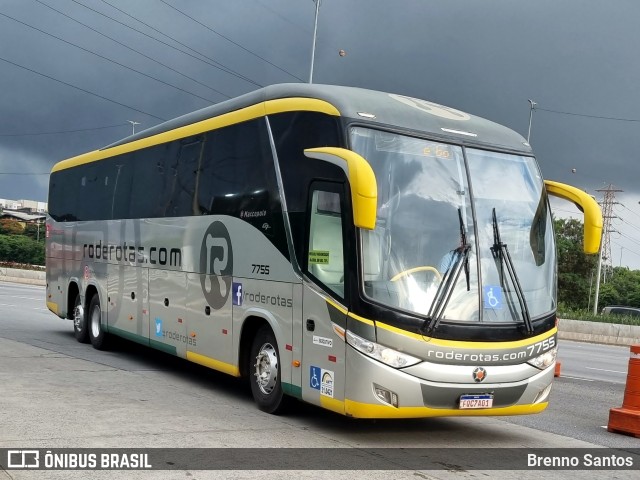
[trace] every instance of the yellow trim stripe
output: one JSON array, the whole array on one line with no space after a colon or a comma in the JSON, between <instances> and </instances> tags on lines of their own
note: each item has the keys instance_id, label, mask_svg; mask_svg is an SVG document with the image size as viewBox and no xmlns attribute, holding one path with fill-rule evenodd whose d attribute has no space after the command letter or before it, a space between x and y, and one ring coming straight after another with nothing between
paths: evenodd
<instances>
[{"instance_id":1,"label":"yellow trim stripe","mask_svg":"<svg viewBox=\"0 0 640 480\"><path fill-rule=\"evenodd\" d=\"M427 342L432 345L447 347L451 347L475 349L504 349L517 348L539 342L552 336L557 333L557 326L552 329L537 336L521 340L505 342L500 341L492 342L475 342L446 340L427 337L392 326L379 321L374 323L374 321L359 316L348 311L344 308L327 298L327 302L343 313L354 319L371 326L375 326L393 333L418 340Z\"/></svg>"},{"instance_id":2,"label":"yellow trim stripe","mask_svg":"<svg viewBox=\"0 0 640 480\"><path fill-rule=\"evenodd\" d=\"M330 299L329 298L325 298L326 302L338 310L342 313L346 315L350 314L349 313L348 310L343 307L340 305L334 302Z\"/></svg>"},{"instance_id":3,"label":"yellow trim stripe","mask_svg":"<svg viewBox=\"0 0 640 480\"><path fill-rule=\"evenodd\" d=\"M237 366L222 362L206 356L193 352L188 351L186 355L186 359L190 361L207 367L216 370L236 377L240 377L240 372Z\"/></svg>"},{"instance_id":4,"label":"yellow trim stripe","mask_svg":"<svg viewBox=\"0 0 640 480\"><path fill-rule=\"evenodd\" d=\"M326 395L320 395L320 401L321 407L334 412L344 415L345 413L345 402L340 400L325 396Z\"/></svg>"},{"instance_id":5,"label":"yellow trim stripe","mask_svg":"<svg viewBox=\"0 0 640 480\"><path fill-rule=\"evenodd\" d=\"M338 310L342 313L354 319L371 326L375 325L373 321L357 315L350 312L346 309L328 298L325 298L326 302Z\"/></svg>"},{"instance_id":6,"label":"yellow trim stripe","mask_svg":"<svg viewBox=\"0 0 640 480\"><path fill-rule=\"evenodd\" d=\"M344 403L345 411L345 415L357 418L418 418L452 416L498 416L532 414L539 413L547 408L549 402L544 402L537 404L518 405L514 406L486 409L475 409L471 410L457 409L435 409L427 407L401 407L397 408L390 406L379 404L368 404L346 399Z\"/></svg>"},{"instance_id":7,"label":"yellow trim stripe","mask_svg":"<svg viewBox=\"0 0 640 480\"><path fill-rule=\"evenodd\" d=\"M284 99L271 100L188 125L152 136L103 150L92 151L57 163L52 169L52 173L62 170L123 154L217 129L272 114L294 111L312 111L337 116L341 115L333 105L325 101L316 99L295 97Z\"/></svg>"},{"instance_id":8,"label":"yellow trim stripe","mask_svg":"<svg viewBox=\"0 0 640 480\"><path fill-rule=\"evenodd\" d=\"M478 342L456 341L443 340L432 338L428 340L429 344L448 347L455 347L475 349L502 349L517 348L530 345L539 342L552 336L557 333L557 327L555 327L550 330L537 336L517 341L504 342L500 341L494 342Z\"/></svg>"},{"instance_id":9,"label":"yellow trim stripe","mask_svg":"<svg viewBox=\"0 0 640 480\"><path fill-rule=\"evenodd\" d=\"M331 104L325 101L311 98L305 98L293 97L266 101L264 104L265 108L265 115L269 115L293 111L311 111L328 114L334 116L340 116L338 109Z\"/></svg>"},{"instance_id":10,"label":"yellow trim stripe","mask_svg":"<svg viewBox=\"0 0 640 480\"><path fill-rule=\"evenodd\" d=\"M514 341L478 342L447 340L426 337L416 333L410 332L385 324L381 322L377 322L377 326L382 329L404 336L428 342L428 344L446 347L452 347L476 349L494 349L498 348L502 349L517 348L539 342L552 336L558 332L556 327L535 337Z\"/></svg>"},{"instance_id":11,"label":"yellow trim stripe","mask_svg":"<svg viewBox=\"0 0 640 480\"><path fill-rule=\"evenodd\" d=\"M58 304L54 302L51 302L47 301L46 304L49 310L57 315L58 315Z\"/></svg>"}]
</instances>

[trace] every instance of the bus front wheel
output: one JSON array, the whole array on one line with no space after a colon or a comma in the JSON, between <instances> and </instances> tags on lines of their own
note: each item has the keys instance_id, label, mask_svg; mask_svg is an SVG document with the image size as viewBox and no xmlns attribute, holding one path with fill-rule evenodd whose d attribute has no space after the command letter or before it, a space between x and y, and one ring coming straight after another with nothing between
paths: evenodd
<instances>
[{"instance_id":1,"label":"bus front wheel","mask_svg":"<svg viewBox=\"0 0 640 480\"><path fill-rule=\"evenodd\" d=\"M281 374L279 352L275 336L270 328L265 325L258 330L253 341L250 353L250 383L253 396L258 408L263 411L272 414L281 413L285 408L286 401L281 384Z\"/></svg>"},{"instance_id":2,"label":"bus front wheel","mask_svg":"<svg viewBox=\"0 0 640 480\"><path fill-rule=\"evenodd\" d=\"M88 314L88 331L90 340L93 347L98 350L102 350L106 348L107 335L102 328L101 321L101 310L99 297L97 293L93 295L90 304Z\"/></svg>"}]
</instances>

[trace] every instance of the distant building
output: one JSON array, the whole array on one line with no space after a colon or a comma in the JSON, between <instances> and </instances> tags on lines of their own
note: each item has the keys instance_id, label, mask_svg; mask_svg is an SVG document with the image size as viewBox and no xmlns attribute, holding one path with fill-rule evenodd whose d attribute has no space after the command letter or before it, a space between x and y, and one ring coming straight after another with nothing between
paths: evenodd
<instances>
[{"instance_id":1,"label":"distant building","mask_svg":"<svg viewBox=\"0 0 640 480\"><path fill-rule=\"evenodd\" d=\"M0 218L8 218L16 220L24 224L29 223L40 223L46 219L46 214L32 214L14 210L4 209L0 214Z\"/></svg>"},{"instance_id":2,"label":"distant building","mask_svg":"<svg viewBox=\"0 0 640 480\"><path fill-rule=\"evenodd\" d=\"M46 214L47 212L48 206L46 202L41 202L30 200L19 200L1 199L0 197L0 209L4 210L8 210L26 213L31 214Z\"/></svg>"}]
</instances>

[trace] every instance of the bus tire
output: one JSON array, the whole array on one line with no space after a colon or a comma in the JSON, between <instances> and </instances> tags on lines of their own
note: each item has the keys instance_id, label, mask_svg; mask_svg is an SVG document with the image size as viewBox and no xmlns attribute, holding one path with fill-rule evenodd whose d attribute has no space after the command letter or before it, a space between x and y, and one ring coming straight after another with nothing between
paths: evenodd
<instances>
[{"instance_id":1,"label":"bus tire","mask_svg":"<svg viewBox=\"0 0 640 480\"><path fill-rule=\"evenodd\" d=\"M77 341L81 343L88 343L89 341L88 325L86 312L82 311L82 313L78 316L77 308L81 306L81 298L79 292L75 298L74 305L72 313L72 317L74 330L74 335Z\"/></svg>"},{"instance_id":2,"label":"bus tire","mask_svg":"<svg viewBox=\"0 0 640 480\"><path fill-rule=\"evenodd\" d=\"M281 413L285 410L287 401L281 383L281 373L279 352L275 336L269 326L264 325L257 332L253 340L250 352L249 365L249 379L253 396L258 408L266 413L275 414Z\"/></svg>"},{"instance_id":3,"label":"bus tire","mask_svg":"<svg viewBox=\"0 0 640 480\"><path fill-rule=\"evenodd\" d=\"M98 350L102 350L106 348L107 339L107 335L102 328L101 321L101 310L99 296L96 292L93 296L91 300L88 312L88 328L89 338L93 347Z\"/></svg>"}]
</instances>

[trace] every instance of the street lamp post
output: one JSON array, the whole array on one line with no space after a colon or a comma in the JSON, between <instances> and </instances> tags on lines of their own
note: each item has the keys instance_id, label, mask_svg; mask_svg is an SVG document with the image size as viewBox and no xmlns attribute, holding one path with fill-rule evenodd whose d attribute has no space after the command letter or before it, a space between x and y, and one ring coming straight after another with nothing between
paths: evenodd
<instances>
[{"instance_id":1,"label":"street lamp post","mask_svg":"<svg viewBox=\"0 0 640 480\"><path fill-rule=\"evenodd\" d=\"M530 143L530 138L532 122L532 114L534 109L537 104L537 103L530 99L528 101L530 104L530 111L529 122L527 139L527 143Z\"/></svg>"},{"instance_id":2,"label":"street lamp post","mask_svg":"<svg viewBox=\"0 0 640 480\"><path fill-rule=\"evenodd\" d=\"M140 123L141 122L136 122L131 120L127 120L128 122L132 124L132 135L135 134L135 125L139 125Z\"/></svg>"},{"instance_id":3,"label":"street lamp post","mask_svg":"<svg viewBox=\"0 0 640 480\"><path fill-rule=\"evenodd\" d=\"M315 14L314 27L312 47L311 57L311 61L309 79L309 84L313 83L313 73L314 69L315 51L316 45L317 29L319 9L321 0L312 0L316 3Z\"/></svg>"}]
</instances>

